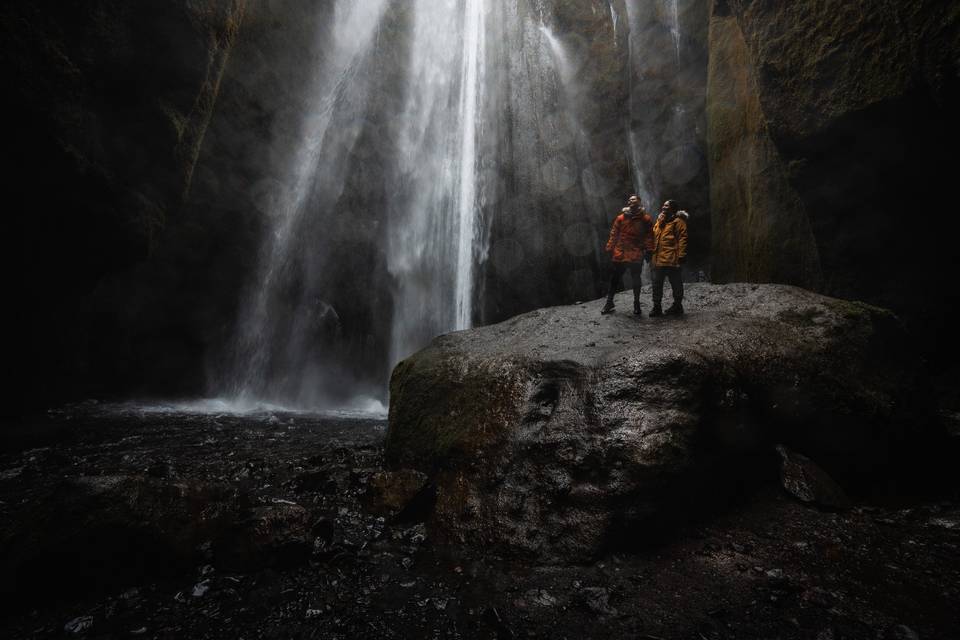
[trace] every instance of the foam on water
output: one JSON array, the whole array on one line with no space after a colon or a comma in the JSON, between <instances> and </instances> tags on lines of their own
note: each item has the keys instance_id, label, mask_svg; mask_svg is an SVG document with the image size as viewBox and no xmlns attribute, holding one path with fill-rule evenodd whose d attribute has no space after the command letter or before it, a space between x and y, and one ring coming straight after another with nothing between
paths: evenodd
<instances>
[{"instance_id":1,"label":"foam on water","mask_svg":"<svg viewBox=\"0 0 960 640\"><path fill-rule=\"evenodd\" d=\"M342 419L387 419L388 407L378 400L370 397L358 397L344 405L333 407L299 407L279 405L266 402L237 400L229 398L211 398L188 400L110 403L96 405L95 412L108 414L145 416L158 415L263 417L267 418L278 415L327 417Z\"/></svg>"}]
</instances>

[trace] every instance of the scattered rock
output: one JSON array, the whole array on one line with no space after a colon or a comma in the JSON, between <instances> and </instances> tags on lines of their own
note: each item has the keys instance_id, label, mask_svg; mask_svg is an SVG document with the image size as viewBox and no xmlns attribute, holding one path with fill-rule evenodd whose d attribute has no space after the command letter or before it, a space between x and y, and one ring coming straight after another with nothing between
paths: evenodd
<instances>
[{"instance_id":1,"label":"scattered rock","mask_svg":"<svg viewBox=\"0 0 960 640\"><path fill-rule=\"evenodd\" d=\"M166 479L171 478L176 478L177 474L171 462L165 460L153 462L147 469L147 475L156 478Z\"/></svg>"},{"instance_id":2,"label":"scattered rock","mask_svg":"<svg viewBox=\"0 0 960 640\"><path fill-rule=\"evenodd\" d=\"M529 605L541 607L552 607L557 605L557 599L544 589L531 589L524 594L523 598L523 602Z\"/></svg>"},{"instance_id":3,"label":"scattered rock","mask_svg":"<svg viewBox=\"0 0 960 640\"><path fill-rule=\"evenodd\" d=\"M901 624L890 627L881 634L881 640L920 640L919 634L909 627Z\"/></svg>"},{"instance_id":4,"label":"scattered rock","mask_svg":"<svg viewBox=\"0 0 960 640\"><path fill-rule=\"evenodd\" d=\"M333 520L325 517L320 517L312 526L310 532L313 537L322 543L322 546L327 546L333 541L335 532L335 524Z\"/></svg>"},{"instance_id":5,"label":"scattered rock","mask_svg":"<svg viewBox=\"0 0 960 640\"><path fill-rule=\"evenodd\" d=\"M84 634L92 628L94 624L94 620L92 616L81 616L68 621L64 626L64 631L71 634L77 635Z\"/></svg>"},{"instance_id":6,"label":"scattered rock","mask_svg":"<svg viewBox=\"0 0 960 640\"><path fill-rule=\"evenodd\" d=\"M247 570L266 567L291 567L306 561L309 557L312 547L313 538L308 514L302 506L281 501L268 506L264 506L253 509L248 516L224 534L215 546L217 562L233 570Z\"/></svg>"},{"instance_id":7,"label":"scattered rock","mask_svg":"<svg viewBox=\"0 0 960 640\"><path fill-rule=\"evenodd\" d=\"M601 587L588 587L581 591L584 603L589 610L595 613L603 615L617 615L618 611L610 606L609 602L610 594L609 590Z\"/></svg>"},{"instance_id":8,"label":"scattered rock","mask_svg":"<svg viewBox=\"0 0 960 640\"><path fill-rule=\"evenodd\" d=\"M955 517L951 518L947 517L939 517L937 518L932 518L928 521L930 525L948 529L955 529L960 528L960 517Z\"/></svg>"},{"instance_id":9,"label":"scattered rock","mask_svg":"<svg viewBox=\"0 0 960 640\"><path fill-rule=\"evenodd\" d=\"M375 513L390 516L396 515L406 508L427 485L427 474L411 469L402 469L395 471L384 471L375 473L369 477L365 499L365 504Z\"/></svg>"},{"instance_id":10,"label":"scattered rock","mask_svg":"<svg viewBox=\"0 0 960 640\"><path fill-rule=\"evenodd\" d=\"M211 586L210 580L203 580L194 586L191 592L191 596L197 598L202 597L210 590Z\"/></svg>"},{"instance_id":11,"label":"scattered rock","mask_svg":"<svg viewBox=\"0 0 960 640\"><path fill-rule=\"evenodd\" d=\"M33 507L1 543L8 551L1 556L0 589L26 593L33 589L48 593L53 575L55 589L89 588L91 584L114 584L128 582L146 573L169 576L178 573L186 574L200 563L198 546L237 519L238 509L235 491L221 484L172 481L138 475L82 476L63 481Z\"/></svg>"},{"instance_id":12,"label":"scattered rock","mask_svg":"<svg viewBox=\"0 0 960 640\"><path fill-rule=\"evenodd\" d=\"M311 471L300 474L293 481L294 490L298 493L311 492L316 492L326 494L335 494L338 490L338 484L326 471Z\"/></svg>"},{"instance_id":13,"label":"scattered rock","mask_svg":"<svg viewBox=\"0 0 960 640\"><path fill-rule=\"evenodd\" d=\"M776 447L781 459L781 482L785 490L803 503L811 504L830 509L849 509L853 503L842 488L822 469L806 456L792 451L781 444Z\"/></svg>"}]
</instances>

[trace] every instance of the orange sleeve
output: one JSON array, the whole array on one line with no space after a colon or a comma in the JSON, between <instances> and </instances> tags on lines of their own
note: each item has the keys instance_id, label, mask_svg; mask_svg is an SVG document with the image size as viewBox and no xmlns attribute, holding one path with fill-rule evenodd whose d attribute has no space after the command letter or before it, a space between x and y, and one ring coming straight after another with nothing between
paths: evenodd
<instances>
[{"instance_id":1,"label":"orange sleeve","mask_svg":"<svg viewBox=\"0 0 960 640\"><path fill-rule=\"evenodd\" d=\"M622 214L618 214L613 223L605 250L608 253L613 251L619 239L621 222L622 222Z\"/></svg>"},{"instance_id":2,"label":"orange sleeve","mask_svg":"<svg viewBox=\"0 0 960 640\"><path fill-rule=\"evenodd\" d=\"M644 247L646 252L653 252L655 247L654 238L654 224L652 218L648 215L646 215L644 220L646 228L646 232L644 235Z\"/></svg>"}]
</instances>

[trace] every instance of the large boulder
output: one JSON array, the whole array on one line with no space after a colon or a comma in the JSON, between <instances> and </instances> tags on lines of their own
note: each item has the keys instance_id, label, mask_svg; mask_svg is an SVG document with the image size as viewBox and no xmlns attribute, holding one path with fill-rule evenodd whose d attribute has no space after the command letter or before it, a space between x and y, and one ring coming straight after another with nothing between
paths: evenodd
<instances>
[{"instance_id":1,"label":"large boulder","mask_svg":"<svg viewBox=\"0 0 960 640\"><path fill-rule=\"evenodd\" d=\"M432 476L438 498L431 521L440 536L549 560L588 558L616 542L655 531L651 525L700 513L698 501L734 489L743 472L768 463L762 453L781 443L814 459L843 483L868 477L888 460L891 449L913 437L926 415L920 387L919 363L899 322L890 312L867 305L833 299L788 286L739 284L722 286L701 284L689 286L684 319L648 319L626 315L600 316L600 302L539 310L493 326L446 335L398 365L393 374L386 457L395 468L414 468ZM622 310L629 307L626 293L619 300Z\"/></svg>"}]
</instances>

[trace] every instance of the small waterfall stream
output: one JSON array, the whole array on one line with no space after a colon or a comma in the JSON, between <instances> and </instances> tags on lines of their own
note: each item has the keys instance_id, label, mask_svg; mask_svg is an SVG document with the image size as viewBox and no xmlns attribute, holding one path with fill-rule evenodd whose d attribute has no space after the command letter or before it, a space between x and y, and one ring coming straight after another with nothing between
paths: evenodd
<instances>
[{"instance_id":1,"label":"small waterfall stream","mask_svg":"<svg viewBox=\"0 0 960 640\"><path fill-rule=\"evenodd\" d=\"M672 21L671 30L675 43L676 53L678 65L680 61L681 37L681 29L679 13L679 0L670 0L671 18Z\"/></svg>"}]
</instances>

